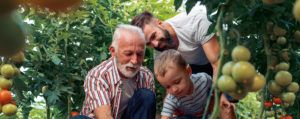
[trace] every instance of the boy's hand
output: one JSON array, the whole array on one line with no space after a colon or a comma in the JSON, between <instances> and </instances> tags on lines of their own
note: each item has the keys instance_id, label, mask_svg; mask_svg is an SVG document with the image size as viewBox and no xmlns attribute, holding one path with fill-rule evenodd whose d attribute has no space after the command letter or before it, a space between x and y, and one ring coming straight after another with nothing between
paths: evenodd
<instances>
[{"instance_id":1,"label":"boy's hand","mask_svg":"<svg viewBox=\"0 0 300 119\"><path fill-rule=\"evenodd\" d=\"M162 114L161 119L172 119L170 117L164 116Z\"/></svg>"}]
</instances>

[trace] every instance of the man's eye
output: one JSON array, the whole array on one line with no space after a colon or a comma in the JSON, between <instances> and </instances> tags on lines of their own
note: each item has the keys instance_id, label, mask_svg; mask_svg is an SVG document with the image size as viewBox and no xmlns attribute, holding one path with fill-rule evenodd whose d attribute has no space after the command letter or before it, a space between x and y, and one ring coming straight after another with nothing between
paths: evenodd
<instances>
[{"instance_id":1,"label":"man's eye","mask_svg":"<svg viewBox=\"0 0 300 119\"><path fill-rule=\"evenodd\" d=\"M146 44L147 46L152 44L150 43L152 42L147 42Z\"/></svg>"},{"instance_id":2,"label":"man's eye","mask_svg":"<svg viewBox=\"0 0 300 119\"><path fill-rule=\"evenodd\" d=\"M144 56L144 52L140 53L136 54L139 56Z\"/></svg>"},{"instance_id":3,"label":"man's eye","mask_svg":"<svg viewBox=\"0 0 300 119\"><path fill-rule=\"evenodd\" d=\"M155 31L151 37L150 36L150 41L154 40L156 36L156 32Z\"/></svg>"},{"instance_id":4,"label":"man's eye","mask_svg":"<svg viewBox=\"0 0 300 119\"><path fill-rule=\"evenodd\" d=\"M132 53L123 53L127 56L131 56Z\"/></svg>"},{"instance_id":5,"label":"man's eye","mask_svg":"<svg viewBox=\"0 0 300 119\"><path fill-rule=\"evenodd\" d=\"M176 80L175 83L175 84L179 84L180 82L180 80Z\"/></svg>"}]
</instances>

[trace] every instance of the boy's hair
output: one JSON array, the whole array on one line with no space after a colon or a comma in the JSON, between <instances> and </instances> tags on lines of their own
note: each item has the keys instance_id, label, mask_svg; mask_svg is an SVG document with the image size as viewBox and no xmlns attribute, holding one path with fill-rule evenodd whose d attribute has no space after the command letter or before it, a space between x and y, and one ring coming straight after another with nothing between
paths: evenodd
<instances>
[{"instance_id":1,"label":"boy's hair","mask_svg":"<svg viewBox=\"0 0 300 119\"><path fill-rule=\"evenodd\" d=\"M179 52L173 49L169 49L164 51L155 58L154 65L154 69L155 75L164 76L167 70L167 68L177 67L183 69L185 69L187 65L186 61L183 58Z\"/></svg>"},{"instance_id":2,"label":"boy's hair","mask_svg":"<svg viewBox=\"0 0 300 119\"><path fill-rule=\"evenodd\" d=\"M134 25L139 27L143 29L144 29L144 27L145 25L150 23L153 19L155 17L150 13L151 12L145 11L139 15L135 16L133 20L131 21L131 25Z\"/></svg>"}]
</instances>

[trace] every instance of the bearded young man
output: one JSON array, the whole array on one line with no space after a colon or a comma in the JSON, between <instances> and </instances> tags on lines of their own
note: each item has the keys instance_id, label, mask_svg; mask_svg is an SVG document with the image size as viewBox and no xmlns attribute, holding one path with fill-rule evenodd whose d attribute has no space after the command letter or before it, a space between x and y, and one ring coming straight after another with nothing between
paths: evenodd
<instances>
[{"instance_id":1,"label":"bearded young man","mask_svg":"<svg viewBox=\"0 0 300 119\"><path fill-rule=\"evenodd\" d=\"M208 19L205 6L201 5L197 3L188 14L186 12L182 12L175 16L165 21L162 21L154 17L151 13L146 11L136 16L131 22L131 24L142 28L146 38L146 44L152 48L158 51L162 51L170 49L174 49L180 52L185 61L188 63L192 70L193 74L204 72L208 74L213 77L215 83L217 73L218 61L220 51L220 47L216 37L214 33L208 34L207 32L211 23ZM235 118L233 111L234 105L230 103L227 99L232 99L228 96L226 99L225 95L222 95L220 104L221 108L221 118L228 119ZM230 101L235 101L234 99Z\"/></svg>"},{"instance_id":2,"label":"bearded young man","mask_svg":"<svg viewBox=\"0 0 300 119\"><path fill-rule=\"evenodd\" d=\"M216 74L218 60L219 54L219 46L218 42L214 33L208 34L207 35L207 31L211 23L207 18L205 6L196 5L192 9L189 14L183 12L165 21L162 21L154 17L151 13L146 11L137 16L132 20L131 24L138 26L143 29L146 39L147 45L153 48L158 51L163 51L169 49L174 49L180 52L184 58L187 63L192 67L193 73L204 72L212 76Z\"/></svg>"},{"instance_id":3,"label":"bearded young man","mask_svg":"<svg viewBox=\"0 0 300 119\"><path fill-rule=\"evenodd\" d=\"M143 62L145 53L146 43L143 33L141 29L135 26L127 25L119 25L117 29L115 30L112 43L109 49L112 56L111 58L103 62L99 65L90 70L85 80L84 85L84 89L86 94L81 113L81 116L75 117L78 119L82 118L113 119L155 119L155 104L154 83L153 74L146 68L141 66Z\"/></svg>"}]
</instances>

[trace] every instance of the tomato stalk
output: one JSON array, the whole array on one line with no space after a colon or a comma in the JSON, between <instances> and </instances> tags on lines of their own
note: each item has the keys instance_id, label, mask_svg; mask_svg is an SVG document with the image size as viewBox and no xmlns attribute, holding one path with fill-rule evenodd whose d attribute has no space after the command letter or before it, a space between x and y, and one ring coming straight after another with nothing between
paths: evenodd
<instances>
[{"instance_id":1,"label":"tomato stalk","mask_svg":"<svg viewBox=\"0 0 300 119\"><path fill-rule=\"evenodd\" d=\"M50 107L46 98L47 97L44 97L46 102L46 107L47 119L48 119L52 118L50 116L50 110L51 112Z\"/></svg>"},{"instance_id":2,"label":"tomato stalk","mask_svg":"<svg viewBox=\"0 0 300 119\"><path fill-rule=\"evenodd\" d=\"M264 43L264 48L266 56L267 62L267 71L265 75L265 79L267 80L266 83L266 85L268 84L268 78L269 80L270 75L271 67L270 69L271 61L271 52L269 44L269 40L268 37L263 37ZM265 109L263 105L264 105L264 101L261 101L261 106L260 111L259 118L263 118L263 116ZM265 97L267 94L267 87L268 86L265 86L262 91L263 91L262 98L262 100L264 100L267 98ZM268 34L264 34L262 35L268 36Z\"/></svg>"},{"instance_id":3,"label":"tomato stalk","mask_svg":"<svg viewBox=\"0 0 300 119\"><path fill-rule=\"evenodd\" d=\"M67 48L68 46L68 39L64 39L65 44L64 48L65 60L66 64L65 62L67 68L68 66L69 68L68 54ZM67 118L70 119L71 107L72 102L71 104L71 98L70 94L68 94L67 99ZM70 81L71 83L70 79L68 80L69 84L71 84Z\"/></svg>"},{"instance_id":4,"label":"tomato stalk","mask_svg":"<svg viewBox=\"0 0 300 119\"><path fill-rule=\"evenodd\" d=\"M70 119L71 107L71 97L69 93L67 97L68 103L68 113L67 116L68 114L67 118Z\"/></svg>"},{"instance_id":5,"label":"tomato stalk","mask_svg":"<svg viewBox=\"0 0 300 119\"><path fill-rule=\"evenodd\" d=\"M218 66L217 77L214 77L217 79L221 76L221 72L222 68L221 68L225 61L224 59L225 45L226 40L224 36L223 37L222 20L224 14L225 8L226 3L220 6L219 13L216 24L216 32L220 43L221 49L220 54L220 58L218 62L219 65ZM215 87L217 87L216 84L217 81L215 81L213 85L215 95L214 106L212 114L213 115L209 118L212 119L217 119L219 115L219 109L220 95L220 91ZM227 3L229 2L228 0Z\"/></svg>"}]
</instances>

